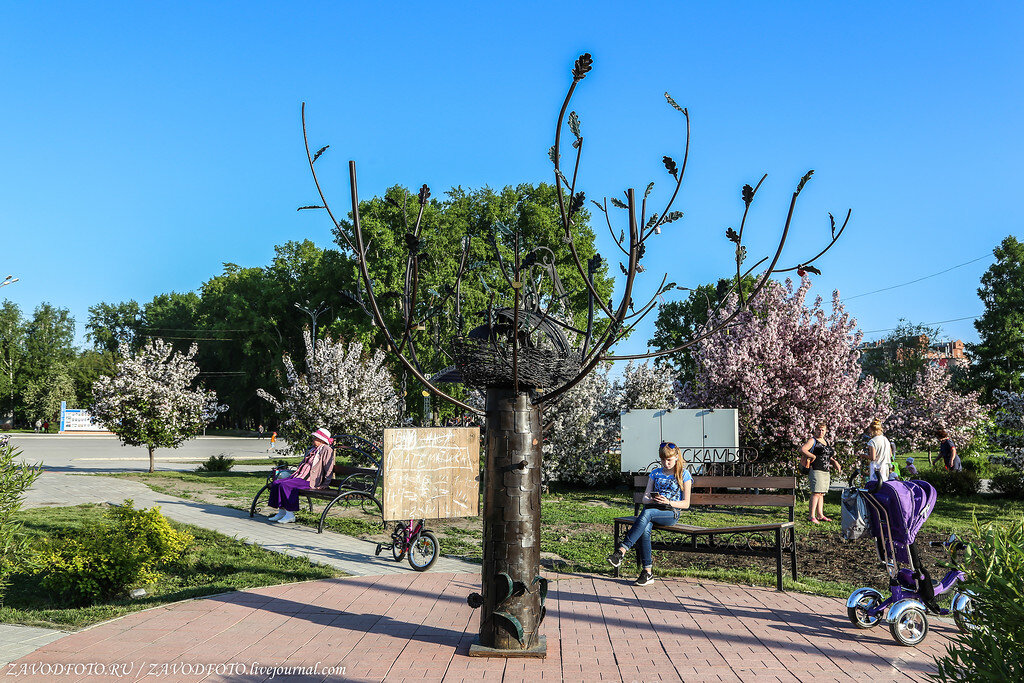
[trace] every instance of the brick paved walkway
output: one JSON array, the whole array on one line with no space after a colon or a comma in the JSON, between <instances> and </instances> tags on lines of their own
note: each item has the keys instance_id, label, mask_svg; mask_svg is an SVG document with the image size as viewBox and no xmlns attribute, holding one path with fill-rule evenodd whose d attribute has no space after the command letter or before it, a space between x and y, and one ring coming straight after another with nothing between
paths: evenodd
<instances>
[{"instance_id":1,"label":"brick paved walkway","mask_svg":"<svg viewBox=\"0 0 1024 683\"><path fill-rule=\"evenodd\" d=\"M344 667L344 673L273 677L285 681L535 681L539 680L584 681L775 681L922 680L955 631L951 624L933 618L926 642L916 649L897 646L883 627L864 632L848 624L843 600L690 579L660 579L652 586L637 589L627 580L591 576L561 577L552 583L543 630L549 642L546 660L469 658L466 654L477 630L477 613L469 608L464 597L480 587L478 575L458 573L412 573L344 578L264 588L194 600L137 613L60 639L13 663L5 673L19 673L24 666L92 664L133 669L127 680L156 673L162 681L270 681L270 672L256 667ZM20 681L118 680L85 673L55 676L53 668L48 675L8 677ZM225 667L236 662L234 674Z\"/></svg>"}]
</instances>

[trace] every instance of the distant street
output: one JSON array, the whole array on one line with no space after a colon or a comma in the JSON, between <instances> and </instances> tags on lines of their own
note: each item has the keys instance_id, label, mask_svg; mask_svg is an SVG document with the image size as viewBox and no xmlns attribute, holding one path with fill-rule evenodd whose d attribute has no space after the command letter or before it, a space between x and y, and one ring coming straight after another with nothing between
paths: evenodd
<instances>
[{"instance_id":1,"label":"distant street","mask_svg":"<svg viewBox=\"0 0 1024 683\"><path fill-rule=\"evenodd\" d=\"M148 471L149 455L145 447L122 447L115 436L90 436L17 434L11 436L11 443L22 451L21 460L30 463L42 463L50 471L90 473L137 471ZM156 470L195 470L197 461L207 459L211 456L222 455L231 458L265 458L272 460L279 457L283 444L279 439L276 445L278 453L267 453L269 438L206 436L187 442L176 449L157 449L156 454ZM236 465L236 469L248 469L242 465Z\"/></svg>"}]
</instances>

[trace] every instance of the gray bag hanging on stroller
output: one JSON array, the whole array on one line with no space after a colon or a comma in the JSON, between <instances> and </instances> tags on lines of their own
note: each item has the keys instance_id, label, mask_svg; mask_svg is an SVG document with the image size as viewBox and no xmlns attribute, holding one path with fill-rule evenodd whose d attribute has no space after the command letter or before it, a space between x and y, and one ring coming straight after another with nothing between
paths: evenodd
<instances>
[{"instance_id":1,"label":"gray bag hanging on stroller","mask_svg":"<svg viewBox=\"0 0 1024 683\"><path fill-rule=\"evenodd\" d=\"M870 535L870 514L867 502L859 490L851 486L843 490L841 498L841 529L842 537L847 540L856 540Z\"/></svg>"}]
</instances>

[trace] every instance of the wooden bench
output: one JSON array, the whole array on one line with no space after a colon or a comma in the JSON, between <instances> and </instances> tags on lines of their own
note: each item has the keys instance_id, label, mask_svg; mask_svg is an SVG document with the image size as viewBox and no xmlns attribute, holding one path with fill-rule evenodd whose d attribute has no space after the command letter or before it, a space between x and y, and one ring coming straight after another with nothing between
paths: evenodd
<instances>
[{"instance_id":1,"label":"wooden bench","mask_svg":"<svg viewBox=\"0 0 1024 683\"><path fill-rule=\"evenodd\" d=\"M350 435L343 435L335 438L336 456L351 454L355 458L369 461L373 467L358 467L335 464L331 481L325 485L314 489L297 490L298 495L306 499L309 511L313 512L313 499L329 501L320 516L317 531L322 533L327 516L334 506L353 503L360 503L364 510L383 517L382 503L376 494L381 482L381 461L379 448L366 441ZM273 480L272 473L266 484L255 496L250 508L250 518L254 517L268 501L270 484Z\"/></svg>"},{"instance_id":2,"label":"wooden bench","mask_svg":"<svg viewBox=\"0 0 1024 683\"><path fill-rule=\"evenodd\" d=\"M796 481L795 477L757 476L693 476L690 499L691 508L709 506L788 508L788 520L761 524L709 527L690 524L695 515L682 510L680 522L670 526L653 525L651 550L665 550L699 553L776 558L777 590L783 590L783 556L789 554L792 578L797 579L797 566L794 517ZM620 540L632 525L643 507L642 501L648 482L648 475L636 475L634 479L634 516L615 518L614 523L615 548L619 548ZM666 540L663 536L676 537L682 536L684 540ZM619 576L619 569L615 568L615 576ZM773 492L760 492L765 489Z\"/></svg>"}]
</instances>

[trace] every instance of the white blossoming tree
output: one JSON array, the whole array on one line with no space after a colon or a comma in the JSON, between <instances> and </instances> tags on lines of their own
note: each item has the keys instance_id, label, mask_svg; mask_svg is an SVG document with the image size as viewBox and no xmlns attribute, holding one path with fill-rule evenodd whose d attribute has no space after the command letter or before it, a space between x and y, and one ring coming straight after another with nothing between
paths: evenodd
<instances>
[{"instance_id":1,"label":"white blossoming tree","mask_svg":"<svg viewBox=\"0 0 1024 683\"><path fill-rule=\"evenodd\" d=\"M992 440L1005 451L1008 460L1008 464L1020 473L1024 473L1024 394L996 389L992 393L997 402L998 408L994 413L995 432Z\"/></svg>"},{"instance_id":2,"label":"white blossoming tree","mask_svg":"<svg viewBox=\"0 0 1024 683\"><path fill-rule=\"evenodd\" d=\"M629 361L621 379L616 382L615 389L620 409L656 409L669 408L675 406L674 385L675 381L672 369L666 366L649 363L636 363Z\"/></svg>"},{"instance_id":3,"label":"white blossoming tree","mask_svg":"<svg viewBox=\"0 0 1024 683\"><path fill-rule=\"evenodd\" d=\"M333 433L350 433L375 442L380 442L384 428L396 426L400 413L400 399L395 390L394 378L384 363L385 355L379 348L369 357L361 343L319 339L314 343L308 330L304 335L306 351L306 373L299 373L288 354L283 357L287 383L282 389L280 399L263 389L257 390L260 396L271 403L281 419L280 431L293 453L301 452L307 444L310 434L318 428L325 427Z\"/></svg>"},{"instance_id":4,"label":"white blossoming tree","mask_svg":"<svg viewBox=\"0 0 1024 683\"><path fill-rule=\"evenodd\" d=\"M160 339L153 339L132 355L125 343L119 347L120 360L113 376L101 376L93 385L94 404L89 408L95 420L117 435L124 445L147 447L149 454L149 472L155 471L155 450L159 448L176 448L182 443L195 437L227 407L217 403L216 393L192 386L200 371L193 359L198 350L194 343L186 354L176 353L171 345Z\"/></svg>"},{"instance_id":5,"label":"white blossoming tree","mask_svg":"<svg viewBox=\"0 0 1024 683\"><path fill-rule=\"evenodd\" d=\"M936 365L925 365L917 375L908 397L896 397L895 410L886 423L886 433L895 443L898 450L902 452L921 450L930 452L938 447L937 429L943 427L961 450L985 427L986 411L979 401L980 391L961 394L950 387L951 376L947 369Z\"/></svg>"},{"instance_id":6,"label":"white blossoming tree","mask_svg":"<svg viewBox=\"0 0 1024 683\"><path fill-rule=\"evenodd\" d=\"M544 413L546 419L542 476L545 482L554 481L592 485L602 482L617 471L614 462L609 460L608 453L617 440L619 429L618 405L607 367L602 367L587 376Z\"/></svg>"},{"instance_id":7,"label":"white blossoming tree","mask_svg":"<svg viewBox=\"0 0 1024 683\"><path fill-rule=\"evenodd\" d=\"M820 296L808 307L805 299L812 283L805 275L797 288L788 279L785 285L771 281L749 310L736 317L730 327L699 342L692 351L699 368L695 383L681 388L680 403L685 407L740 408L740 441L765 453L770 459L794 462L798 445L809 437L817 421L826 421L831 435L847 453L859 446L858 437L874 416L884 420L890 413L887 388L868 377L862 379L857 346L863 336L842 306L838 292L833 293L831 312L823 310ZM708 322L712 325L721 320L721 312Z\"/></svg>"}]
</instances>

